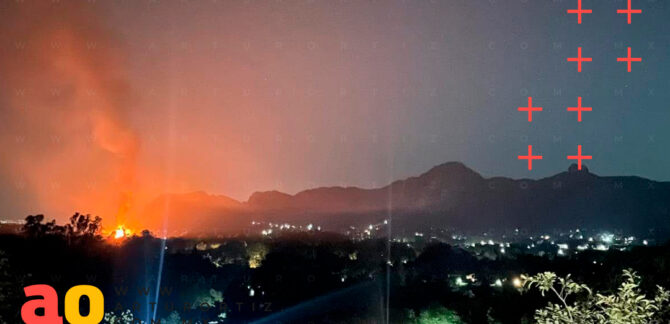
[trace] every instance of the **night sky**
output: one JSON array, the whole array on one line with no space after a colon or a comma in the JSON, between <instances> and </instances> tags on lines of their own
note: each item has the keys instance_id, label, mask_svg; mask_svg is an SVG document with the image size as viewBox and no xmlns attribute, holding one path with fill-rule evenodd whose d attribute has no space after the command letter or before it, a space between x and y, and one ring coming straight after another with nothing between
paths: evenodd
<instances>
[{"instance_id":1,"label":"night sky","mask_svg":"<svg viewBox=\"0 0 670 324\"><path fill-rule=\"evenodd\" d=\"M87 1L34 2L3 2L0 11L0 111L0 141L5 152L0 160L0 188L4 219L21 219L28 213L40 212L63 218L75 210L101 214L113 213L123 196L132 191L134 209L163 192L205 191L244 200L254 191L276 189L290 194L310 187L335 185L373 187L420 173L446 161L461 161L483 175L540 178L566 170L579 145L594 159L586 163L592 172L602 175L634 175L670 181L670 76L670 2L659 0L633 0L633 7L644 12L633 16L631 25L615 10L627 7L625 1L583 0L584 8L593 10L581 23L565 10L577 8L577 0L319 1ZM528 144L545 157L530 170L516 155L525 154ZM578 95L594 112L585 112L582 123L565 108L576 105ZM545 111L534 114L532 123L516 107L525 106L529 96ZM579 45L593 62L584 63L583 72L565 58L576 56ZM625 56L628 46L643 63L633 63L631 74L617 58ZM53 99L53 88L63 92Z\"/></svg>"}]
</instances>

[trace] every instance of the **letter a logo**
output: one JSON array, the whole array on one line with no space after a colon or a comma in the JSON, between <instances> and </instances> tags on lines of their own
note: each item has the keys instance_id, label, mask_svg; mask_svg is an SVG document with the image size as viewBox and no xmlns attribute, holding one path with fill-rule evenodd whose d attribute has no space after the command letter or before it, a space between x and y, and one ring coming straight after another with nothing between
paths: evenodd
<instances>
[{"instance_id":1,"label":"letter a logo","mask_svg":"<svg viewBox=\"0 0 670 324\"><path fill-rule=\"evenodd\" d=\"M35 297L39 296L43 299L32 299L23 304L21 311L22 320L27 324L63 324L63 319L58 314L58 296L56 291L51 286L45 285L34 285L23 288L26 296L27 297ZM43 309L43 315L37 315L37 309Z\"/></svg>"}]
</instances>

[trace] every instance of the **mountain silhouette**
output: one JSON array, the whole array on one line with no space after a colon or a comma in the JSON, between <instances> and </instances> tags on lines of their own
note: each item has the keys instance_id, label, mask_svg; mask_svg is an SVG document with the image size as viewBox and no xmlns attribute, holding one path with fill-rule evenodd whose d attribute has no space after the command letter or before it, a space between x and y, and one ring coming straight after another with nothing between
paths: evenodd
<instances>
[{"instance_id":1,"label":"mountain silhouette","mask_svg":"<svg viewBox=\"0 0 670 324\"><path fill-rule=\"evenodd\" d=\"M534 231L560 229L591 228L614 230L618 229L641 235L655 234L666 235L670 232L670 182L660 182L632 176L601 177L590 172L585 165L579 171L576 165L571 165L567 171L538 180L499 177L485 178L460 162L449 162L437 166L418 176L396 181L382 188L366 189L351 187L327 187L305 190L294 195L273 191L253 193L247 202L239 202L224 196L214 196L204 193L162 196L147 208L147 219L177 219L176 225L195 232L210 231L223 232L238 231L246 227L251 221L286 222L293 224L317 224L334 229L375 224L387 219L391 220L395 232L423 230L433 227L447 227L470 231L482 231L521 228ZM166 205L171 206L168 211L158 207Z\"/></svg>"}]
</instances>

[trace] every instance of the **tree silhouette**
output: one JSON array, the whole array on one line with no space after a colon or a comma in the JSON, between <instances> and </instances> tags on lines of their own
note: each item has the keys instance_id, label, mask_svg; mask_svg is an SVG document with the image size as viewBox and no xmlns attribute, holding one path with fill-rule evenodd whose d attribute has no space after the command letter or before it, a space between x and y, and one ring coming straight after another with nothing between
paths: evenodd
<instances>
[{"instance_id":1,"label":"tree silhouette","mask_svg":"<svg viewBox=\"0 0 670 324\"><path fill-rule=\"evenodd\" d=\"M98 236L101 228L101 224L102 220L99 216L95 216L95 218L91 218L89 214L84 215L79 213L75 213L70 219L69 223L65 225L65 233L68 238L79 237L89 237L89 238Z\"/></svg>"},{"instance_id":2,"label":"tree silhouette","mask_svg":"<svg viewBox=\"0 0 670 324\"><path fill-rule=\"evenodd\" d=\"M30 215L26 217L25 222L22 228L22 232L31 237L41 237L47 235L61 234L63 229L62 227L56 225L54 220L44 223L44 215L40 214L36 215Z\"/></svg>"},{"instance_id":3,"label":"tree silhouette","mask_svg":"<svg viewBox=\"0 0 670 324\"><path fill-rule=\"evenodd\" d=\"M47 236L62 236L67 238L69 244L74 239L99 239L102 219L96 215L93 219L89 214L85 215L76 212L70 219L68 224L62 226L56 225L56 221L52 220L48 222L44 222L45 217L42 214L26 216L25 223L22 228L22 232L29 237L36 238Z\"/></svg>"}]
</instances>

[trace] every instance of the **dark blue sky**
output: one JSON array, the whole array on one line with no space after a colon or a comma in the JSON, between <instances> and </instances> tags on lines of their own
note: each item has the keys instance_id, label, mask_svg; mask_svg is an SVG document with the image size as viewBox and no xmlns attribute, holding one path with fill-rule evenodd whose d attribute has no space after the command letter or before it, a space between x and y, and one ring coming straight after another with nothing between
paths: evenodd
<instances>
[{"instance_id":1,"label":"dark blue sky","mask_svg":"<svg viewBox=\"0 0 670 324\"><path fill-rule=\"evenodd\" d=\"M208 191L223 192L243 199L249 190L278 188L292 193L306 187L326 185L353 185L369 187L417 174L445 161L461 161L486 175L538 178L566 170L570 162L565 158L583 144L584 152L595 157L587 164L592 171L604 175L636 175L670 181L669 127L670 65L670 5L663 1L632 1L644 14L634 16L631 26L616 10L627 7L624 1L584 1L584 7L594 10L581 24L565 10L576 8L578 1L455 1L259 1L143 6L131 14L121 7L112 23L124 32L131 53L146 52L146 38L173 49L185 44L191 52L173 51L178 70L195 68L186 57L211 62L214 70L224 71L226 64L244 62L250 69L270 77L251 76L240 81L225 82L226 74L201 72L205 79L250 89L267 86L265 91L252 90L261 105L249 104L246 113L268 119L264 131L251 118L229 137L249 140L243 148L264 172L228 170L242 175L237 183L223 181L205 186ZM517 158L531 143L544 158L531 173ZM544 109L530 125L516 108L525 104L529 95ZM581 125L565 108L576 105L578 95L595 111L585 114ZM643 63L634 63L633 73L626 73L626 64L615 61L632 46L634 56L643 56ZM584 72L576 73L576 65L565 60L576 55L579 45L594 62L584 64ZM229 126L224 122L196 119L189 124L210 129ZM145 57L141 65L155 65L166 57ZM196 80L204 80L191 71L182 72ZM216 60L219 54L232 59L224 63ZM265 95L281 88L283 96ZM160 18L146 20L146 12ZM214 50L209 45L213 39L219 47ZM201 158L218 161L209 154ZM230 97L243 90L233 89Z\"/></svg>"}]
</instances>

